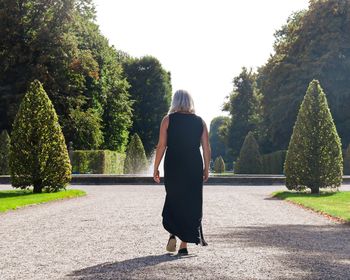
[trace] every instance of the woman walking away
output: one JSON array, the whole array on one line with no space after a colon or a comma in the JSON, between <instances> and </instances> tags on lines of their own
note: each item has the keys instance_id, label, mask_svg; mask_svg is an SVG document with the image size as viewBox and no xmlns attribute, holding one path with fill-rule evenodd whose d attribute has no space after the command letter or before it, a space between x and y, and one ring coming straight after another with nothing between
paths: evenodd
<instances>
[{"instance_id":1,"label":"woman walking away","mask_svg":"<svg viewBox=\"0 0 350 280\"><path fill-rule=\"evenodd\" d=\"M166 249L171 252L176 252L176 237L180 238L181 242L178 252L179 255L188 255L187 243L193 243L204 246L208 245L204 239L202 225L203 181L207 182L209 174L209 165L211 153L208 137L208 132L206 124L200 117L195 114L194 105L192 98L188 92L183 90L178 90L174 95L168 115L163 118L160 127L159 141L157 146L156 153L153 178L158 183L160 182L159 165L166 149L164 164L164 181L166 193L165 201L162 213L164 227L170 234ZM202 145L204 161L204 169L202 157L200 151L200 145Z\"/></svg>"}]
</instances>

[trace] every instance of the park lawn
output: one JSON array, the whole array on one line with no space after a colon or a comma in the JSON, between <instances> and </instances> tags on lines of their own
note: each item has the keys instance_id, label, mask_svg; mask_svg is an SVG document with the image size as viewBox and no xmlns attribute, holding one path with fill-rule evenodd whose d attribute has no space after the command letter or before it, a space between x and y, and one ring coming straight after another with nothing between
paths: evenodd
<instances>
[{"instance_id":1,"label":"park lawn","mask_svg":"<svg viewBox=\"0 0 350 280\"><path fill-rule=\"evenodd\" d=\"M295 203L301 205L305 207L339 219L350 223L350 192L347 191L343 192L323 192L319 194L302 193L285 191L281 191L273 193L273 197L275 197Z\"/></svg>"},{"instance_id":2,"label":"park lawn","mask_svg":"<svg viewBox=\"0 0 350 280\"><path fill-rule=\"evenodd\" d=\"M50 201L63 199L68 198L78 197L86 195L85 191L72 189L70 190L63 190L58 192L50 193L46 193L34 194L29 190L12 190L0 191L0 212L5 212L9 210L13 210L24 206L42 203L48 202Z\"/></svg>"}]
</instances>

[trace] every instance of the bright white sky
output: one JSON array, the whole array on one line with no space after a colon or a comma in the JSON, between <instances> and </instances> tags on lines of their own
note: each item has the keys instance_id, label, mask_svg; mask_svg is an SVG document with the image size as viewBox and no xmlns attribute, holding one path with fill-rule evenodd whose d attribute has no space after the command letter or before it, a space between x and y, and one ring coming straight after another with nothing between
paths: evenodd
<instances>
[{"instance_id":1,"label":"bright white sky","mask_svg":"<svg viewBox=\"0 0 350 280\"><path fill-rule=\"evenodd\" d=\"M220 110L225 98L232 90L232 79L239 74L242 67L251 67L255 69L265 63L273 50L274 32L282 26L292 12L308 7L308 0L95 0L98 16L97 20L102 32L116 48L124 51L135 57L151 55L159 59L165 69L171 72L172 78L173 92L180 88L188 90L194 98L197 114L203 117L209 127L211 119L220 115L226 115Z\"/></svg>"}]
</instances>

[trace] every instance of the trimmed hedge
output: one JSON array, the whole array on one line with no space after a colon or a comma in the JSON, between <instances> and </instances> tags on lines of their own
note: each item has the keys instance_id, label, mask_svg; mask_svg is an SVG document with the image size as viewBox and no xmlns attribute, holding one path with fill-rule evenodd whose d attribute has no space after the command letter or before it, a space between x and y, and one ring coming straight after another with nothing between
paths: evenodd
<instances>
[{"instance_id":1,"label":"trimmed hedge","mask_svg":"<svg viewBox=\"0 0 350 280\"><path fill-rule=\"evenodd\" d=\"M287 151L285 150L281 150L268 154L262 155L262 160L261 173L264 174L283 174L284 172L284 164L286 156Z\"/></svg>"},{"instance_id":2,"label":"trimmed hedge","mask_svg":"<svg viewBox=\"0 0 350 280\"><path fill-rule=\"evenodd\" d=\"M224 173L225 171L225 164L223 158L220 156L216 158L214 164L214 172L217 173Z\"/></svg>"},{"instance_id":3,"label":"trimmed hedge","mask_svg":"<svg viewBox=\"0 0 350 280\"><path fill-rule=\"evenodd\" d=\"M72 159L73 173L86 174L123 174L124 164L125 158L125 154L113 151L107 150L77 150L72 152Z\"/></svg>"}]
</instances>

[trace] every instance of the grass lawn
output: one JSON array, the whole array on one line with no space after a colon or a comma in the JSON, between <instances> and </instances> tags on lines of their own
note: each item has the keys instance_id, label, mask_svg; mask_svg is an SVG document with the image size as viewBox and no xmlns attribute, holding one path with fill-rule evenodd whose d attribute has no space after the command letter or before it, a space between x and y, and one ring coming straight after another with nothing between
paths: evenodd
<instances>
[{"instance_id":1,"label":"grass lawn","mask_svg":"<svg viewBox=\"0 0 350 280\"><path fill-rule=\"evenodd\" d=\"M281 191L273 193L273 196L285 200L290 201L297 204L301 205L305 207L340 219L347 222L350 222L350 192L327 192L319 194L300 193L296 192Z\"/></svg>"},{"instance_id":2,"label":"grass lawn","mask_svg":"<svg viewBox=\"0 0 350 280\"><path fill-rule=\"evenodd\" d=\"M0 212L5 212L9 210L13 210L23 206L42 203L50 201L76 197L83 196L87 193L81 190L64 190L54 193L47 193L33 194L32 191L26 190L7 190L5 191L0 191Z\"/></svg>"}]
</instances>

